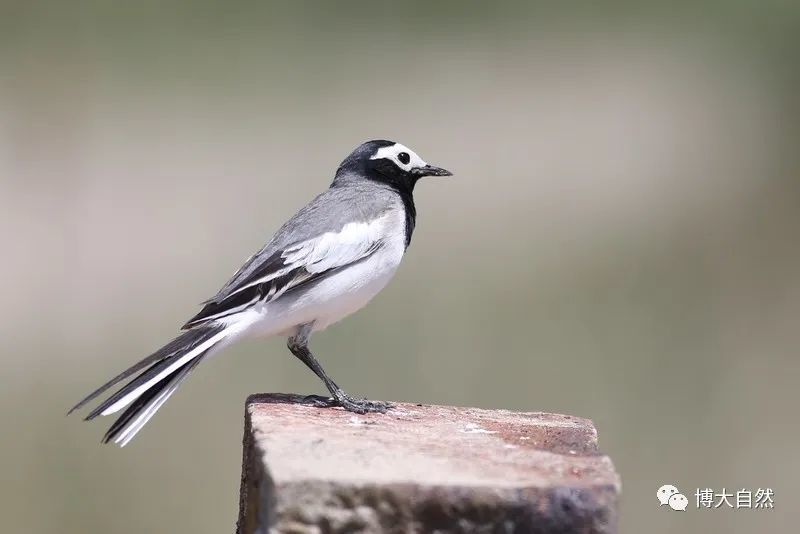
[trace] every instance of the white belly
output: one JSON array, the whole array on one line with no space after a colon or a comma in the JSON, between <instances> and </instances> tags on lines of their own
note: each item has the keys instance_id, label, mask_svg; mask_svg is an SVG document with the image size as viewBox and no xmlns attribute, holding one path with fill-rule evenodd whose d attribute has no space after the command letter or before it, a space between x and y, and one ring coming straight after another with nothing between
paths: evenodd
<instances>
[{"instance_id":1,"label":"white belly","mask_svg":"<svg viewBox=\"0 0 800 534\"><path fill-rule=\"evenodd\" d=\"M404 253L404 242L388 244L367 258L326 277L310 286L291 291L275 300L253 308L236 318L252 323L248 330L247 335L261 337L277 335L289 336L294 334L299 326L313 322L313 331L321 330L362 308L386 286L395 273Z\"/></svg>"}]
</instances>

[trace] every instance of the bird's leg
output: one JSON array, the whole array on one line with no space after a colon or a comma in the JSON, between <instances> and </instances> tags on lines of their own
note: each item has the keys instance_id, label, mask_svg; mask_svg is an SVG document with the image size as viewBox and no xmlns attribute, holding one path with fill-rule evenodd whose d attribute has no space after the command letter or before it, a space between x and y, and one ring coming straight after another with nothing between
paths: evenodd
<instances>
[{"instance_id":1,"label":"bird's leg","mask_svg":"<svg viewBox=\"0 0 800 534\"><path fill-rule=\"evenodd\" d=\"M299 330L297 334L289 338L287 344L289 350L321 379L331 394L332 399L325 399L315 395L306 398L318 406L340 406L349 411L361 414L372 412L385 413L392 405L388 403L363 399L355 399L346 394L325 372L308 347L312 325L304 325Z\"/></svg>"}]
</instances>

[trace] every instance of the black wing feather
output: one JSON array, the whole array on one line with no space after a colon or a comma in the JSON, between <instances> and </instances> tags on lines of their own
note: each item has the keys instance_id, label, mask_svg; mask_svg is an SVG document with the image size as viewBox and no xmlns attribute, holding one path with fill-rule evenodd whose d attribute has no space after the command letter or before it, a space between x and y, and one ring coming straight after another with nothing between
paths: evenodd
<instances>
[{"instance_id":1,"label":"black wing feather","mask_svg":"<svg viewBox=\"0 0 800 534\"><path fill-rule=\"evenodd\" d=\"M236 292L218 301L208 301L200 312L190 319L182 328L184 329L197 327L210 321L222 318L237 312L243 306L261 299L269 300L269 296L290 285L294 288L314 279L318 278L330 272L312 273L308 272L305 267L301 266L282 275L273 278L267 281ZM254 281L269 274L265 273L261 276L255 277Z\"/></svg>"},{"instance_id":2,"label":"black wing feather","mask_svg":"<svg viewBox=\"0 0 800 534\"><path fill-rule=\"evenodd\" d=\"M250 287L246 286L279 270L286 268L285 260L280 252L275 254L272 259L264 263L233 287L229 288L227 295L207 301L201 311L190 319L182 328L194 328L229 315L239 312L241 307L259 300L270 301L271 295L281 294L282 290L293 291L323 277L327 276L341 269L365 260L382 247L382 241L375 241L360 259L350 264L338 266L324 271L314 272L309 272L304 264L281 275ZM246 287L237 291L236 287Z\"/></svg>"}]
</instances>

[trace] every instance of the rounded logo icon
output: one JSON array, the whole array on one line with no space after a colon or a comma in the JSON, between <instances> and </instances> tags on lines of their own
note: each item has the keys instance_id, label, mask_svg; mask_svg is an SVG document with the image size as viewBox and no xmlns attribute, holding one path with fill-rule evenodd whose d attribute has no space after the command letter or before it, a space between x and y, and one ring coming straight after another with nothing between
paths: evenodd
<instances>
[{"instance_id":1,"label":"rounded logo icon","mask_svg":"<svg viewBox=\"0 0 800 534\"><path fill-rule=\"evenodd\" d=\"M688 505L688 501L687 497L680 493L676 493L669 498L668 503L671 508L676 511L685 511Z\"/></svg>"},{"instance_id":2,"label":"rounded logo icon","mask_svg":"<svg viewBox=\"0 0 800 534\"><path fill-rule=\"evenodd\" d=\"M659 501L661 506L668 505L669 501L672 496L680 493L676 487L672 485L663 485L658 489L657 493L657 497Z\"/></svg>"}]
</instances>

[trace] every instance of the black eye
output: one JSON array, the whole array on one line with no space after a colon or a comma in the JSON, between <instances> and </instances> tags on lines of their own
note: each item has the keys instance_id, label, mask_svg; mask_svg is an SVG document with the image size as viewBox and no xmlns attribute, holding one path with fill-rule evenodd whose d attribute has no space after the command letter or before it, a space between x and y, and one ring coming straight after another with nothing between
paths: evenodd
<instances>
[{"instance_id":1,"label":"black eye","mask_svg":"<svg viewBox=\"0 0 800 534\"><path fill-rule=\"evenodd\" d=\"M397 157L400 162L405 165L409 163L410 162L410 158L409 154L405 152L400 152Z\"/></svg>"}]
</instances>

